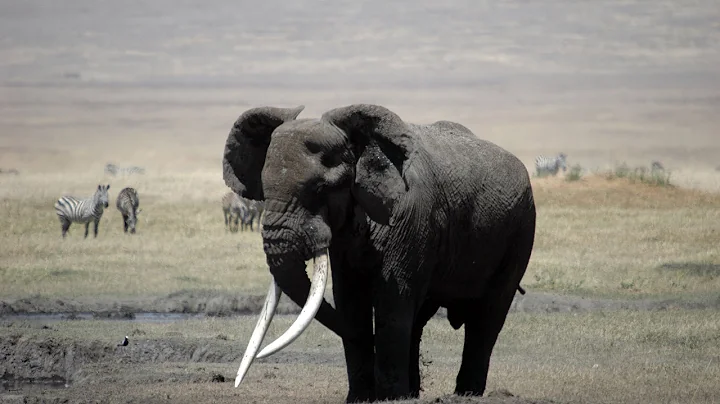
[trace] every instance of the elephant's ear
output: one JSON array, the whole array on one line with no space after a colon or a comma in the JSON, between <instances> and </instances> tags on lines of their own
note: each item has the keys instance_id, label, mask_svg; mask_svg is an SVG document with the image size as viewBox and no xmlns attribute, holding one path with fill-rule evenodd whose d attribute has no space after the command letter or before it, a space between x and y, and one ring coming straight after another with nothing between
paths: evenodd
<instances>
[{"instance_id":1,"label":"elephant's ear","mask_svg":"<svg viewBox=\"0 0 720 404\"><path fill-rule=\"evenodd\" d=\"M260 107L245 111L235 122L228 136L224 150L223 165L223 177L226 185L239 195L254 200L264 200L261 178L261 172L265 162L266 154L270 141L272 132L279 126L285 122L296 119L305 106L301 105L295 108Z\"/></svg>"},{"instance_id":2,"label":"elephant's ear","mask_svg":"<svg viewBox=\"0 0 720 404\"><path fill-rule=\"evenodd\" d=\"M323 120L330 122L345 132L349 137L355 148L357 159L355 178L352 189L353 195L372 220L385 225L394 225L394 209L399 200L409 190L405 177L406 162L414 152L414 145L411 128L396 114L381 106L365 104L357 104L328 111L322 116Z\"/></svg>"}]
</instances>

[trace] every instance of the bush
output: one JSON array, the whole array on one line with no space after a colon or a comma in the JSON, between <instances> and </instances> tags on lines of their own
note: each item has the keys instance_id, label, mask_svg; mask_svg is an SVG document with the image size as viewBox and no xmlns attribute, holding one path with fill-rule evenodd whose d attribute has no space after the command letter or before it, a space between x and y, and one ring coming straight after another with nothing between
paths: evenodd
<instances>
[{"instance_id":1,"label":"bush","mask_svg":"<svg viewBox=\"0 0 720 404\"><path fill-rule=\"evenodd\" d=\"M605 179L612 180L616 178L627 178L632 183L638 182L655 186L672 186L670 179L671 173L663 169L652 170L644 166L636 166L633 170L624 162L605 174Z\"/></svg>"},{"instance_id":2,"label":"bush","mask_svg":"<svg viewBox=\"0 0 720 404\"><path fill-rule=\"evenodd\" d=\"M581 179L583 170L581 166L578 164L574 164L570 169L565 178L566 181L577 181Z\"/></svg>"}]
</instances>

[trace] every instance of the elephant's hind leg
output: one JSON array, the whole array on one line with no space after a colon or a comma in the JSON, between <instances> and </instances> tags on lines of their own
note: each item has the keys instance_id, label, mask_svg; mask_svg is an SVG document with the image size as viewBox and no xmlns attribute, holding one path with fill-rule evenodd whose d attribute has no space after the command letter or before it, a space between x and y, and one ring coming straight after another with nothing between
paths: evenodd
<instances>
[{"instance_id":1,"label":"elephant's hind leg","mask_svg":"<svg viewBox=\"0 0 720 404\"><path fill-rule=\"evenodd\" d=\"M457 377L455 393L459 395L468 395L481 396L485 391L491 355L498 336L504 324L518 286L528 264L532 248L534 232L520 232L521 234L509 247L497 274L490 281L482 298L473 301L461 309L460 315L464 317L465 333L461 367Z\"/></svg>"}]
</instances>

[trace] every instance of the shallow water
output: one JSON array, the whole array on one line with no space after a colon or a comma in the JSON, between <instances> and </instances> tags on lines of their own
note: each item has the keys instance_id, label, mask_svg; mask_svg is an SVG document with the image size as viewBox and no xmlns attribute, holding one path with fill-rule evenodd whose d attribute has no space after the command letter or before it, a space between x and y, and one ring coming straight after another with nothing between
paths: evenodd
<instances>
[{"instance_id":1,"label":"shallow water","mask_svg":"<svg viewBox=\"0 0 720 404\"><path fill-rule=\"evenodd\" d=\"M72 320L91 320L95 319L124 321L142 323L166 323L176 321L191 319L200 319L208 317L205 313L166 313L148 312L126 313L114 313L108 314L102 313L82 312L64 313L60 313L31 313L8 315L0 317L1 321L21 321L25 320L41 322L54 322Z\"/></svg>"},{"instance_id":2,"label":"shallow water","mask_svg":"<svg viewBox=\"0 0 720 404\"><path fill-rule=\"evenodd\" d=\"M45 379L35 379L31 380L15 379L13 375L9 375L5 374L0 381L0 392L12 394L39 392L51 389L64 389L70 387L70 385L64 378L56 377Z\"/></svg>"}]
</instances>

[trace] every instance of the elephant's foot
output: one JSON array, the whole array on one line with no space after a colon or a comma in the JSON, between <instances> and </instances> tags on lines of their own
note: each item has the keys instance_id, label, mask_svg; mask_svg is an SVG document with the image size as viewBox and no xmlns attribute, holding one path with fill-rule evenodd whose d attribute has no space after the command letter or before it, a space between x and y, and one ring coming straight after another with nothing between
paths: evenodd
<instances>
[{"instance_id":1,"label":"elephant's foot","mask_svg":"<svg viewBox=\"0 0 720 404\"><path fill-rule=\"evenodd\" d=\"M472 387L471 384L473 383L464 383L458 380L454 394L461 396L483 396L485 389L485 384L483 383L479 386Z\"/></svg>"},{"instance_id":2,"label":"elephant's foot","mask_svg":"<svg viewBox=\"0 0 720 404\"><path fill-rule=\"evenodd\" d=\"M374 394L369 391L365 392L356 392L350 391L346 398L346 403L366 403L373 402L377 401Z\"/></svg>"},{"instance_id":3,"label":"elephant's foot","mask_svg":"<svg viewBox=\"0 0 720 404\"><path fill-rule=\"evenodd\" d=\"M375 393L375 381L373 363L364 363L364 367L355 369L351 372L349 372L349 391L345 401L348 403L355 403L372 402L377 401L377 397ZM371 361L374 357L372 345L367 345L363 348L369 348L371 354L367 356Z\"/></svg>"}]
</instances>

